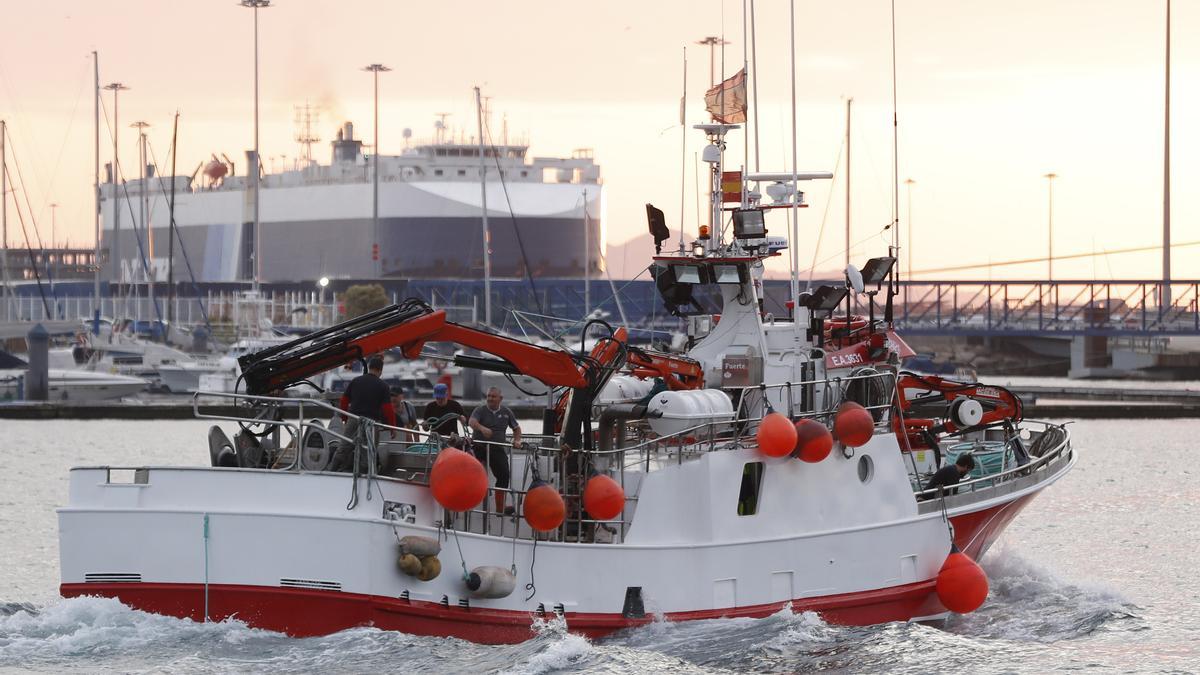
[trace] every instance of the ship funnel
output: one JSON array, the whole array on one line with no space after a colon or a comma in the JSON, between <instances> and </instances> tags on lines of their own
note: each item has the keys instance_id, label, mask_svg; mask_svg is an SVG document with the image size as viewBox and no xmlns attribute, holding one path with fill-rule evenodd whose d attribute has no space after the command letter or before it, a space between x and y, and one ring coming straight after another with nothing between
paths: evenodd
<instances>
[{"instance_id":1,"label":"ship funnel","mask_svg":"<svg viewBox=\"0 0 1200 675\"><path fill-rule=\"evenodd\" d=\"M343 140L348 141L354 140L353 131L353 123L349 121L345 121L343 127Z\"/></svg>"}]
</instances>

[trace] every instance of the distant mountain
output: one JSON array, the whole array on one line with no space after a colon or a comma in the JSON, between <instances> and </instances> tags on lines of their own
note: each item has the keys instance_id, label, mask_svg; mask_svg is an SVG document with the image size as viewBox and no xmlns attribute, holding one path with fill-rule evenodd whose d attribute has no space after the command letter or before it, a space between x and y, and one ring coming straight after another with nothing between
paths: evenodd
<instances>
[{"instance_id":1,"label":"distant mountain","mask_svg":"<svg viewBox=\"0 0 1200 675\"><path fill-rule=\"evenodd\" d=\"M635 237L620 244L608 244L606 252L606 259L612 278L617 279L631 279L648 266L654 253L653 238L647 233ZM668 246L670 242L664 242L664 246Z\"/></svg>"}]
</instances>

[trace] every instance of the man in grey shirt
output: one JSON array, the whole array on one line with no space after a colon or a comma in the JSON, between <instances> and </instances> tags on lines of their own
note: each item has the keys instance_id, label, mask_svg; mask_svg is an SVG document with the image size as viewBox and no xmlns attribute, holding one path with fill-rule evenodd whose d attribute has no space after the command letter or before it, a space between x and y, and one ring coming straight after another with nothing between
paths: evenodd
<instances>
[{"instance_id":1,"label":"man in grey shirt","mask_svg":"<svg viewBox=\"0 0 1200 675\"><path fill-rule=\"evenodd\" d=\"M517 449L521 444L521 430L515 416L510 409L501 405L502 395L498 388L492 387L487 392L486 405L476 408L470 416L469 425L474 433L473 451L477 459L490 468L495 478L494 498L497 513L514 514L513 508L505 506L505 492L510 486L509 456L505 446L506 435L509 428L513 430L512 446Z\"/></svg>"}]
</instances>

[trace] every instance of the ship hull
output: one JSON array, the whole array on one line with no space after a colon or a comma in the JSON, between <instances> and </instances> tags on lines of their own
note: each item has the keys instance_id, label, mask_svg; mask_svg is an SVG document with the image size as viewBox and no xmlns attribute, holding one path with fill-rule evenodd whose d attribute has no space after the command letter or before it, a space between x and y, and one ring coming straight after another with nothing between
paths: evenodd
<instances>
[{"instance_id":1,"label":"ship hull","mask_svg":"<svg viewBox=\"0 0 1200 675\"><path fill-rule=\"evenodd\" d=\"M59 511L63 596L110 596L140 610L196 620L235 618L252 626L299 636L318 635L361 626L494 643L520 642L534 635L536 618L562 615L568 629L594 638L658 618L675 621L765 616L790 605L793 611L814 611L831 623L855 625L945 617L934 583L949 546L941 502L910 503L915 510L876 520L858 520L866 503L846 479L855 463L830 461L815 465L784 461L770 466L776 480L764 482L761 504L780 515L754 524L733 513L738 488L711 480L737 474L754 451L710 453L697 461L651 472L638 509L668 509L627 531L627 544L585 544L556 541L530 542L525 524L486 516L496 532L449 531L432 519L441 513L425 487L388 479L359 483L359 499L348 512L345 500L354 479L341 474L208 469L144 469L133 484L113 484L109 468L72 470L71 505ZM975 492L947 497L946 510L959 548L978 559L1020 511L1074 465L1072 453L1006 485L1001 493ZM423 583L396 568L396 540L413 534L441 541L442 575ZM517 570L517 589L502 599L475 598L463 586L461 568L488 564ZM700 527L687 491L709 483L712 530ZM847 485L844 500L836 504L806 501L818 483ZM881 447L859 449L902 471L898 453L875 437ZM395 504L410 504L417 522L380 519ZM649 487L679 495L678 501L656 502ZM511 527L525 534L514 541Z\"/></svg>"},{"instance_id":2,"label":"ship hull","mask_svg":"<svg viewBox=\"0 0 1200 675\"><path fill-rule=\"evenodd\" d=\"M236 619L255 627L302 637L324 635L355 627L367 626L419 635L454 637L485 644L518 643L534 636L533 621L546 615L534 612L445 605L441 603L384 596L305 589L245 585L217 584L93 583L63 583L59 590L64 597L94 596L111 597L139 610L198 621ZM934 578L924 581L871 590L747 606L663 613L662 619L676 621L727 618L762 618L788 607L794 612L813 611L830 623L857 626L937 617L947 612L936 596ZM995 506L951 516L957 546L976 560L998 539L1015 516L1035 498L1035 492ZM617 613L564 612L563 617L570 631L594 638L650 623L653 617L632 617Z\"/></svg>"},{"instance_id":3,"label":"ship hull","mask_svg":"<svg viewBox=\"0 0 1200 675\"><path fill-rule=\"evenodd\" d=\"M268 282L296 282L324 277L361 279L375 276L375 228L370 184L263 188L260 207L261 279ZM600 217L603 188L594 184L512 184L507 193L498 182L488 185L491 272L494 277L522 278L528 276L583 277L586 244L590 243L592 274L602 273L603 228ZM484 252L479 184L391 182L380 184L378 275L391 278L482 278ZM180 195L174 211L177 227L176 277L193 274L198 282L230 282L253 278L252 260L255 243L252 209L247 208L248 196L243 191L196 191ZM124 198L114 202L109 189L104 205L102 276L111 281L166 280L168 228L162 217L151 217L148 237L138 207L131 209ZM169 208L159 193L150 194L150 214L165 214ZM583 210L585 190L592 215L586 218ZM113 217L113 207L120 209L119 219Z\"/></svg>"}]
</instances>

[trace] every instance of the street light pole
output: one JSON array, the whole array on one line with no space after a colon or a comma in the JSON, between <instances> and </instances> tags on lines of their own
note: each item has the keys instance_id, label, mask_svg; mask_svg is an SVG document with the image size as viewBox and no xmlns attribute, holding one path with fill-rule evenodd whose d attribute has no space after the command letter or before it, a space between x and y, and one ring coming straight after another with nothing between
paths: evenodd
<instances>
[{"instance_id":1,"label":"street light pole","mask_svg":"<svg viewBox=\"0 0 1200 675\"><path fill-rule=\"evenodd\" d=\"M121 175L119 159L119 92L131 89L119 82L113 82L103 88L113 92L114 108L112 129L113 139L113 181L113 199L112 203L113 219L113 240L110 249L109 259L114 268L114 277L119 284L123 279L123 272L120 255L120 200L118 187Z\"/></svg>"},{"instance_id":2,"label":"street light pole","mask_svg":"<svg viewBox=\"0 0 1200 675\"><path fill-rule=\"evenodd\" d=\"M716 36L708 36L696 42L699 45L705 45L710 47L710 88L716 84L715 79L715 47L719 45L723 46L731 43Z\"/></svg>"},{"instance_id":3,"label":"street light pole","mask_svg":"<svg viewBox=\"0 0 1200 675\"><path fill-rule=\"evenodd\" d=\"M1059 176L1055 173L1051 172L1044 175L1048 182L1048 275L1047 279L1053 281L1053 181Z\"/></svg>"},{"instance_id":4,"label":"street light pole","mask_svg":"<svg viewBox=\"0 0 1200 675\"><path fill-rule=\"evenodd\" d=\"M261 274L260 192L259 151L259 58L258 35L258 9L270 6L270 0L241 0L240 5L253 9L254 43L254 158L252 166L248 167L252 181L254 195L253 218L253 288L256 293L260 290Z\"/></svg>"},{"instance_id":5,"label":"street light pole","mask_svg":"<svg viewBox=\"0 0 1200 675\"><path fill-rule=\"evenodd\" d=\"M384 65L376 63L366 66L361 70L373 73L374 85L374 121L373 176L372 263L374 274L377 278L382 277L382 262L380 256L379 198L379 156L380 152L378 128L378 77L380 72L389 72L391 69Z\"/></svg>"}]
</instances>

